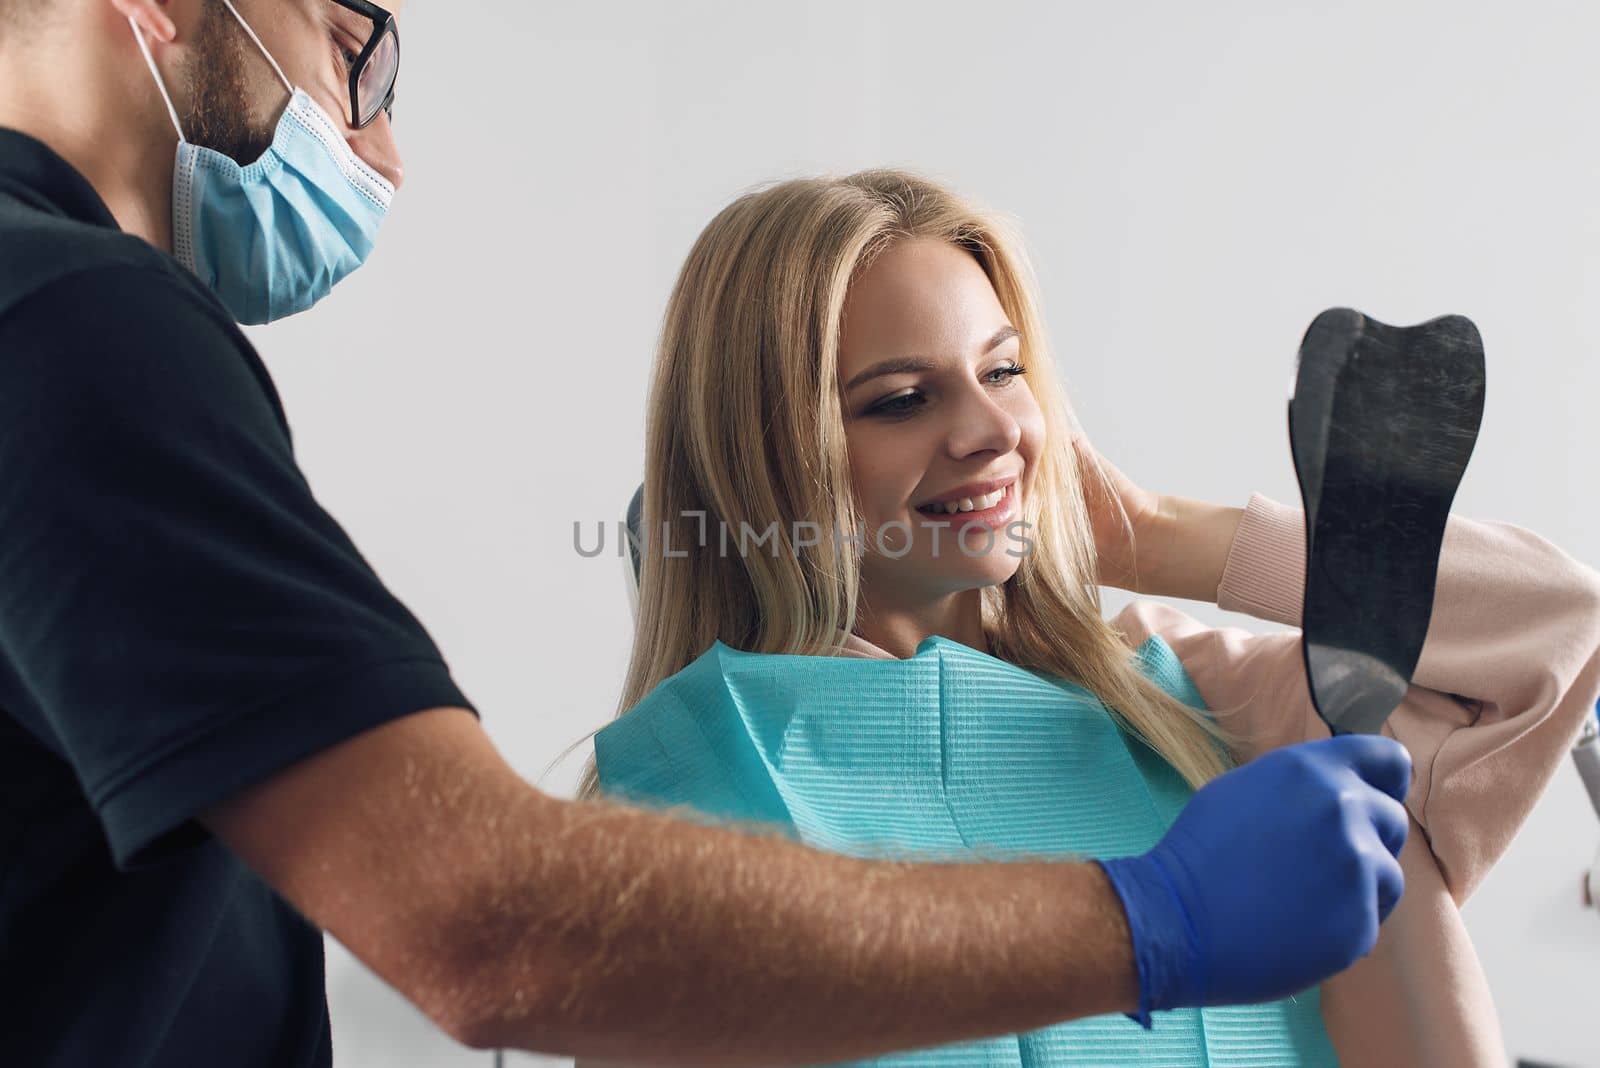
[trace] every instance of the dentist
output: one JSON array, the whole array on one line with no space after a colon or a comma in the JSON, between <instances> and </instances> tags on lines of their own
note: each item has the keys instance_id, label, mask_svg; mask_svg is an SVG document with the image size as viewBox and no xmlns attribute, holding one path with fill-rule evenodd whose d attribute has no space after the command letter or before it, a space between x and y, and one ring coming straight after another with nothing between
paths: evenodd
<instances>
[{"instance_id":1,"label":"dentist","mask_svg":"<svg viewBox=\"0 0 1600 1068\"><path fill-rule=\"evenodd\" d=\"M331 1065L322 946L326 930L460 1042L675 1064L807 1064L1015 1031L1084 1015L1272 999L1308 987L1366 954L1397 895L1409 758L1388 738L1341 738L1279 750L1204 787L1160 844L1142 856L1078 863L917 864L870 862L816 852L781 838L539 794L501 759L422 625L392 596L305 484L271 377L235 323L267 323L310 307L367 258L403 174L390 125L401 40L393 14L363 0L0 0L0 1063L36 1065Z\"/></svg>"}]
</instances>

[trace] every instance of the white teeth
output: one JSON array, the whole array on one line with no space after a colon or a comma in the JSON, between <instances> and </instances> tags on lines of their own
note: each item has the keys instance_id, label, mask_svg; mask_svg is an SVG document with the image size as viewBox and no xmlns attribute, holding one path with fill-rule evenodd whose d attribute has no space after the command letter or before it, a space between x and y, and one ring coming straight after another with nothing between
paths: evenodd
<instances>
[{"instance_id":1,"label":"white teeth","mask_svg":"<svg viewBox=\"0 0 1600 1068\"><path fill-rule=\"evenodd\" d=\"M1006 488L1002 487L992 493L974 498L962 498L958 500L929 506L930 510L947 514L952 514L977 510L983 510L994 507L1005 495Z\"/></svg>"}]
</instances>

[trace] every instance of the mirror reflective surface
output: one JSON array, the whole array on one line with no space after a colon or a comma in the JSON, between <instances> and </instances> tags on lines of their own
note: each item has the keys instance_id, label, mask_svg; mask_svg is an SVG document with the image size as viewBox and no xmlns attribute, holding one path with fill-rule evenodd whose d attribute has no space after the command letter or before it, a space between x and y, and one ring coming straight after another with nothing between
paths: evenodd
<instances>
[{"instance_id":1,"label":"mirror reflective surface","mask_svg":"<svg viewBox=\"0 0 1600 1068\"><path fill-rule=\"evenodd\" d=\"M1308 553L1302 629L1309 687L1318 712L1334 733L1377 733L1405 694L1427 633L1446 519L1477 438L1485 397L1484 353L1477 327L1463 316L1444 316L1407 329L1387 325L1352 309L1327 310L1314 320L1302 341L1288 414L1292 454L1306 512Z\"/></svg>"}]
</instances>

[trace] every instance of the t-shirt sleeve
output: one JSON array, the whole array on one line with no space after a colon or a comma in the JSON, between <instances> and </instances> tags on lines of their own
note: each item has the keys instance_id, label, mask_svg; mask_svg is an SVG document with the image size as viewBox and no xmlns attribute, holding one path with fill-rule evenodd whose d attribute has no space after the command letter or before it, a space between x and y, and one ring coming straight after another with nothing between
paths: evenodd
<instances>
[{"instance_id":1,"label":"t-shirt sleeve","mask_svg":"<svg viewBox=\"0 0 1600 1068\"><path fill-rule=\"evenodd\" d=\"M121 868L133 868L204 839L196 813L306 756L383 722L427 708L468 705L425 629L382 583L336 522L317 503L299 469L263 373L237 329L175 278L133 266L89 269L39 290L0 318L0 668L10 675L8 711L73 768Z\"/></svg>"}]
</instances>

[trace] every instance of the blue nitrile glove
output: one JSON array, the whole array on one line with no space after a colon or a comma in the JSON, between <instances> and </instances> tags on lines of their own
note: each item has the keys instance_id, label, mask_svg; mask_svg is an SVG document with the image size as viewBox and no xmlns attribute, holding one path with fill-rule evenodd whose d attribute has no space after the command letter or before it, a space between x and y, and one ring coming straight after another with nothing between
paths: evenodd
<instances>
[{"instance_id":1,"label":"blue nitrile glove","mask_svg":"<svg viewBox=\"0 0 1600 1068\"><path fill-rule=\"evenodd\" d=\"M1412 762L1403 746L1382 735L1348 735L1276 749L1211 781L1195 793L1163 839L1143 856L1098 861L1121 899L1128 919L1141 989L1140 1009L1131 1017L1149 1029L1151 1010L1274 1000L1299 992L1349 966L1372 950L1380 924L1400 898L1404 883L1397 857L1407 837L1408 817L1402 802L1409 788Z\"/></svg>"}]
</instances>

